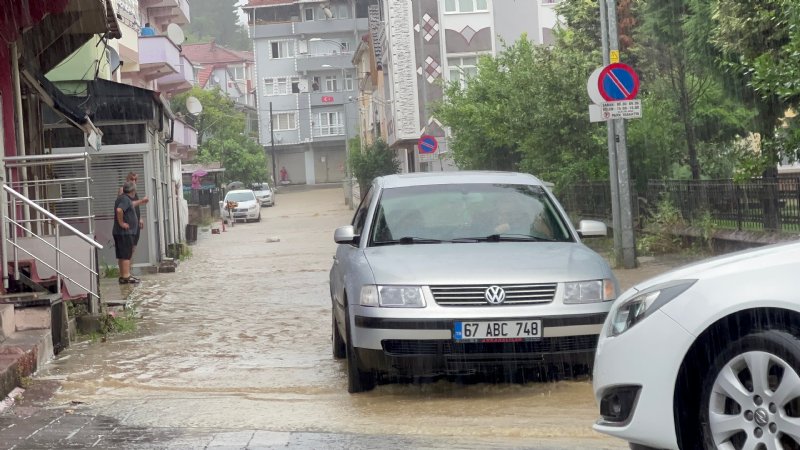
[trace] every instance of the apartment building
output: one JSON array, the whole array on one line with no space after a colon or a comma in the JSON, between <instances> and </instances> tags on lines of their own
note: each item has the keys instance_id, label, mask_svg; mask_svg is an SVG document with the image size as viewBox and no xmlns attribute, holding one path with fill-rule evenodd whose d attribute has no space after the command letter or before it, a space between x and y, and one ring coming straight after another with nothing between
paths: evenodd
<instances>
[{"instance_id":1,"label":"apartment building","mask_svg":"<svg viewBox=\"0 0 800 450\"><path fill-rule=\"evenodd\" d=\"M348 139L356 135L358 112L357 74L352 61L355 48L368 29L366 0L319 1L281 0L251 0L243 8L248 16L255 60L255 83L261 144L275 149L277 169L286 168L290 182L294 184L310 184L340 182L345 178Z\"/></svg>"},{"instance_id":2,"label":"apartment building","mask_svg":"<svg viewBox=\"0 0 800 450\"><path fill-rule=\"evenodd\" d=\"M395 149L405 171L454 170L455 166L448 156L447 132L430 112L432 104L443 99L443 83L453 81L466 82L467 78L477 73L477 60L480 55L493 55L502 50L502 42L514 42L524 33L534 42L547 45L553 43L553 32L557 19L554 7L557 1L551 0L382 0L377 6L373 6L370 16L370 35L354 62L358 66L371 69L359 97L369 96L376 99L363 106L360 115L367 118L364 125L367 129L377 123L384 127L376 132L385 136L391 147ZM437 138L440 146L434 154L421 154L416 144L422 135L431 135ZM376 92L379 77L383 88ZM364 61L367 56L375 61Z\"/></svg>"}]
</instances>

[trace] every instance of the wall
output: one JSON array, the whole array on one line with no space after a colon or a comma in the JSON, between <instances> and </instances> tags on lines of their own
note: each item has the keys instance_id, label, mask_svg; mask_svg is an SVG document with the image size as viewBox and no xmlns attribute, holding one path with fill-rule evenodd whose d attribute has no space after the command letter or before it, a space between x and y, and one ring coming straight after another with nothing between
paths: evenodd
<instances>
[{"instance_id":1,"label":"wall","mask_svg":"<svg viewBox=\"0 0 800 450\"><path fill-rule=\"evenodd\" d=\"M492 0L494 29L497 30L495 34L500 36L509 45L518 40L522 33L527 33L528 39L538 43L542 43L539 16L539 1L527 0ZM499 42L495 51L501 51ZM552 7L543 6L540 8L548 8L552 13ZM551 21L554 20L554 14L550 14L552 15ZM554 22L549 25L549 28L553 26Z\"/></svg>"}]
</instances>

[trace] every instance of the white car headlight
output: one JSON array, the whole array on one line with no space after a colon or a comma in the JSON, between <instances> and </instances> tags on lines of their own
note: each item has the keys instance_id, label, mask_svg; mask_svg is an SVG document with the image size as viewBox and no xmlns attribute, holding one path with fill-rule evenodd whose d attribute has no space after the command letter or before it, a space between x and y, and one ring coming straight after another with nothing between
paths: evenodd
<instances>
[{"instance_id":1,"label":"white car headlight","mask_svg":"<svg viewBox=\"0 0 800 450\"><path fill-rule=\"evenodd\" d=\"M257 205L253 204L255 205L251 205L249 208L250 211L255 210Z\"/></svg>"},{"instance_id":2,"label":"white car headlight","mask_svg":"<svg viewBox=\"0 0 800 450\"><path fill-rule=\"evenodd\" d=\"M608 336L617 336L623 333L642 320L691 287L698 280L692 279L687 280L677 280L653 286L638 293L629 299L623 301L611 311L611 320L608 332Z\"/></svg>"},{"instance_id":3,"label":"white car headlight","mask_svg":"<svg viewBox=\"0 0 800 450\"><path fill-rule=\"evenodd\" d=\"M564 304L577 304L594 303L613 300L616 298L616 287L614 281L610 279L598 280L565 283L564 288Z\"/></svg>"},{"instance_id":4,"label":"white car headlight","mask_svg":"<svg viewBox=\"0 0 800 450\"><path fill-rule=\"evenodd\" d=\"M421 287L419 286L382 286L366 285L362 287L360 298L360 305L365 306L423 308L426 304Z\"/></svg>"}]
</instances>

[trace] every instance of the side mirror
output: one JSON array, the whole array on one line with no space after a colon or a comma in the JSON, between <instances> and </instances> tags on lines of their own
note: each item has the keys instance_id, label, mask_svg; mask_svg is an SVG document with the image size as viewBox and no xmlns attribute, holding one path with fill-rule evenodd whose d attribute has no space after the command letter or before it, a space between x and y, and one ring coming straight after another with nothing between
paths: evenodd
<instances>
[{"instance_id":1,"label":"side mirror","mask_svg":"<svg viewBox=\"0 0 800 450\"><path fill-rule=\"evenodd\" d=\"M607 236L607 226L602 222L591 220L582 220L579 224L578 232L581 237L588 237Z\"/></svg>"},{"instance_id":2,"label":"side mirror","mask_svg":"<svg viewBox=\"0 0 800 450\"><path fill-rule=\"evenodd\" d=\"M334 235L334 241L338 244L352 244L356 241L356 236L352 225L346 225L348 226L343 226L336 229Z\"/></svg>"}]
</instances>

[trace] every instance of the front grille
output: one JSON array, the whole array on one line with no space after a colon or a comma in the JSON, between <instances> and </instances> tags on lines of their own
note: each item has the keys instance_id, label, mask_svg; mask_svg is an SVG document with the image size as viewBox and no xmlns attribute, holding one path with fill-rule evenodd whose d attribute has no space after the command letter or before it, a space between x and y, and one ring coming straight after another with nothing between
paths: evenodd
<instances>
[{"instance_id":1,"label":"front grille","mask_svg":"<svg viewBox=\"0 0 800 450\"><path fill-rule=\"evenodd\" d=\"M438 305L443 306L499 306L488 303L485 298L485 292L492 285L481 285L461 286L450 285L446 286L431 286L430 288ZM505 301L500 305L520 305L548 303L554 300L557 284L555 283L541 284L500 285L506 293Z\"/></svg>"},{"instance_id":2,"label":"front grille","mask_svg":"<svg viewBox=\"0 0 800 450\"><path fill-rule=\"evenodd\" d=\"M450 340L383 340L382 345L385 353L393 356L414 355L452 355L475 354L514 354L533 353L538 354L561 353L596 350L598 335L585 335L583 336L573 336L544 338L535 341L491 343L461 343Z\"/></svg>"},{"instance_id":3,"label":"front grille","mask_svg":"<svg viewBox=\"0 0 800 450\"><path fill-rule=\"evenodd\" d=\"M239 213L245 213L249 210L246 208L236 208L234 211L234 212Z\"/></svg>"}]
</instances>

